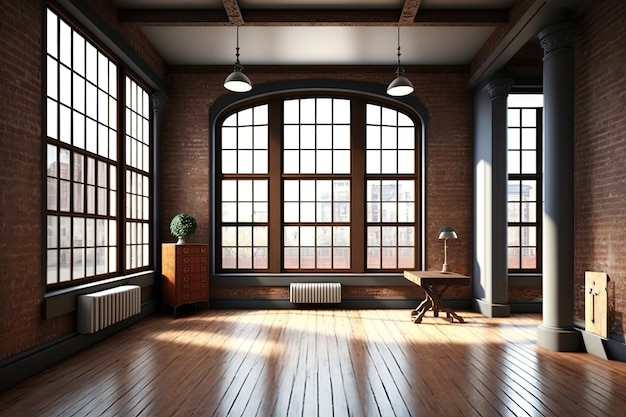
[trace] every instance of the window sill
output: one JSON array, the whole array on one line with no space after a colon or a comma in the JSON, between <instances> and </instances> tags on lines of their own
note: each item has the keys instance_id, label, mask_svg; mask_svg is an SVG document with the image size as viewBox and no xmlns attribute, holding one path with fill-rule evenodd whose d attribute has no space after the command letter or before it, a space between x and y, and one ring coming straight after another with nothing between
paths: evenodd
<instances>
[{"instance_id":1,"label":"window sill","mask_svg":"<svg viewBox=\"0 0 626 417\"><path fill-rule=\"evenodd\" d=\"M77 301L76 300L79 295L91 293L118 286L127 284L136 285L143 287L154 285L156 276L155 271L146 271L139 273L117 277L105 280L49 292L44 295L42 316L43 314L43 319L49 319L70 313L76 310Z\"/></svg>"},{"instance_id":2,"label":"window sill","mask_svg":"<svg viewBox=\"0 0 626 417\"><path fill-rule=\"evenodd\" d=\"M540 287L542 284L542 273L508 273L508 280L509 286L514 287L522 287L527 286Z\"/></svg>"}]
</instances>

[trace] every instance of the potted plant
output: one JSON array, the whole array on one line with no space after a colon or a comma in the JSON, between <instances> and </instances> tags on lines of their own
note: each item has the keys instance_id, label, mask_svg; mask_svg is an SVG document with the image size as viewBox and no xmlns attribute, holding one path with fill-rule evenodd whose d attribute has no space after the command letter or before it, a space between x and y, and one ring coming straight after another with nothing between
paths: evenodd
<instances>
[{"instance_id":1,"label":"potted plant","mask_svg":"<svg viewBox=\"0 0 626 417\"><path fill-rule=\"evenodd\" d=\"M178 237L176 244L182 244L187 243L185 239L193 235L197 228L197 224L195 220L191 215L184 213L180 213L173 217L170 223L170 231L172 235Z\"/></svg>"}]
</instances>

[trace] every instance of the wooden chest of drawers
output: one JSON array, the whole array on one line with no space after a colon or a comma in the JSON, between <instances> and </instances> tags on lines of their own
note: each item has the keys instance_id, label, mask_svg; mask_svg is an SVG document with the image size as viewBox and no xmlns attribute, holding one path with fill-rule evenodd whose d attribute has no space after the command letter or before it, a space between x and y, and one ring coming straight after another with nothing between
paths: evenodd
<instances>
[{"instance_id":1,"label":"wooden chest of drawers","mask_svg":"<svg viewBox=\"0 0 626 417\"><path fill-rule=\"evenodd\" d=\"M208 259L208 244L162 244L162 290L163 302L173 307L175 318L177 308L182 305L202 302L209 303Z\"/></svg>"}]
</instances>

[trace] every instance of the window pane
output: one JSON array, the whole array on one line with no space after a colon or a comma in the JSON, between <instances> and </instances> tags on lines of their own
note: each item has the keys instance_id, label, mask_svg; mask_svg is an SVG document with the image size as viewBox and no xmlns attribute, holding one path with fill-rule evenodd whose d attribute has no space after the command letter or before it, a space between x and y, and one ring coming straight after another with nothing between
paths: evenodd
<instances>
[{"instance_id":1,"label":"window pane","mask_svg":"<svg viewBox=\"0 0 626 417\"><path fill-rule=\"evenodd\" d=\"M507 118L508 118L507 122L509 127L517 127L521 126L520 120L520 110L518 109L509 109L508 112Z\"/></svg>"},{"instance_id":2,"label":"window pane","mask_svg":"<svg viewBox=\"0 0 626 417\"><path fill-rule=\"evenodd\" d=\"M529 128L525 128L521 130L521 148L527 150L533 150L537 149L537 129L535 128L527 129Z\"/></svg>"},{"instance_id":3,"label":"window pane","mask_svg":"<svg viewBox=\"0 0 626 417\"><path fill-rule=\"evenodd\" d=\"M415 267L414 251L412 247L410 248L398 248L398 269L414 269Z\"/></svg>"},{"instance_id":4,"label":"window pane","mask_svg":"<svg viewBox=\"0 0 626 417\"><path fill-rule=\"evenodd\" d=\"M332 172L336 174L346 174L350 173L350 163L351 165L350 156L350 151L346 150L335 150L332 155L333 167Z\"/></svg>"},{"instance_id":5,"label":"window pane","mask_svg":"<svg viewBox=\"0 0 626 417\"><path fill-rule=\"evenodd\" d=\"M415 171L414 155L415 155L414 151L410 150L411 151L398 151L398 173L405 174L413 174Z\"/></svg>"},{"instance_id":6,"label":"window pane","mask_svg":"<svg viewBox=\"0 0 626 417\"><path fill-rule=\"evenodd\" d=\"M508 154L508 162L507 160L509 174L510 173L514 174L518 174L521 172L520 159L520 152L518 151L509 151Z\"/></svg>"},{"instance_id":7,"label":"window pane","mask_svg":"<svg viewBox=\"0 0 626 417\"><path fill-rule=\"evenodd\" d=\"M522 151L521 153L522 159L521 163L522 165L521 172L525 174L532 174L537 172L537 157L535 151Z\"/></svg>"},{"instance_id":8,"label":"window pane","mask_svg":"<svg viewBox=\"0 0 626 417\"><path fill-rule=\"evenodd\" d=\"M518 269L521 267L520 262L520 249L516 247L509 247L508 250L508 268L511 269Z\"/></svg>"},{"instance_id":9,"label":"window pane","mask_svg":"<svg viewBox=\"0 0 626 417\"><path fill-rule=\"evenodd\" d=\"M350 249L342 247L338 248L336 246L333 250L333 264L334 268L339 269L350 269Z\"/></svg>"},{"instance_id":10,"label":"window pane","mask_svg":"<svg viewBox=\"0 0 626 417\"><path fill-rule=\"evenodd\" d=\"M520 129L516 128L509 128L507 132L508 132L507 135L508 149L520 149L521 145L521 139L520 137L521 133Z\"/></svg>"},{"instance_id":11,"label":"window pane","mask_svg":"<svg viewBox=\"0 0 626 417\"><path fill-rule=\"evenodd\" d=\"M350 110L350 100L344 99L335 99L333 102L333 122L336 123L349 124L351 115Z\"/></svg>"},{"instance_id":12,"label":"window pane","mask_svg":"<svg viewBox=\"0 0 626 417\"><path fill-rule=\"evenodd\" d=\"M536 248L533 247L527 248L526 247L521 249L522 257L521 255L522 268L529 269L534 269L537 267L537 263Z\"/></svg>"},{"instance_id":13,"label":"window pane","mask_svg":"<svg viewBox=\"0 0 626 417\"><path fill-rule=\"evenodd\" d=\"M522 109L522 115L521 113L522 120L521 122L523 127L535 127L536 125L536 119L537 121L536 113L534 109Z\"/></svg>"}]
</instances>

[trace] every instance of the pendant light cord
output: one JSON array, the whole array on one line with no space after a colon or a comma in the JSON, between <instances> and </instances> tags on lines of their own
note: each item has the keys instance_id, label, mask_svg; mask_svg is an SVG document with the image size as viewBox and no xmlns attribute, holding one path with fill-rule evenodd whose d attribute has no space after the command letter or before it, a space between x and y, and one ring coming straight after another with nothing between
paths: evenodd
<instances>
[{"instance_id":1,"label":"pendant light cord","mask_svg":"<svg viewBox=\"0 0 626 417\"><path fill-rule=\"evenodd\" d=\"M398 24L397 36L398 44L397 52L398 62L398 67L396 73L398 76L404 73L404 69L402 68L400 58L401 54L400 37L400 24Z\"/></svg>"},{"instance_id":2,"label":"pendant light cord","mask_svg":"<svg viewBox=\"0 0 626 417\"><path fill-rule=\"evenodd\" d=\"M237 25L236 28L236 65L239 66L240 66L239 57L240 56L239 51L239 25Z\"/></svg>"}]
</instances>

